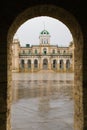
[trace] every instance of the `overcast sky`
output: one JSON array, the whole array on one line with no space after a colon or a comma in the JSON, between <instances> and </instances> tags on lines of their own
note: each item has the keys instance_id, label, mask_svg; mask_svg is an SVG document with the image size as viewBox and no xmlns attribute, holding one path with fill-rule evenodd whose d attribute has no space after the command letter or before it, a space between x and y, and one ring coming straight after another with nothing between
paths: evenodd
<instances>
[{"instance_id":1,"label":"overcast sky","mask_svg":"<svg viewBox=\"0 0 87 130\"><path fill-rule=\"evenodd\" d=\"M68 46L69 44L72 40L72 36L69 30L63 23L56 19L50 17L44 16L40 16L42 17L36 17L31 19L27 21L23 24L20 26L15 35L14 38L18 38L20 42L21 46L25 46L25 44L36 45L36 44L39 45L39 36L41 31L45 29L44 28L49 32L51 37L50 39L51 43L49 44L53 45L51 44L62 46Z\"/></svg>"}]
</instances>

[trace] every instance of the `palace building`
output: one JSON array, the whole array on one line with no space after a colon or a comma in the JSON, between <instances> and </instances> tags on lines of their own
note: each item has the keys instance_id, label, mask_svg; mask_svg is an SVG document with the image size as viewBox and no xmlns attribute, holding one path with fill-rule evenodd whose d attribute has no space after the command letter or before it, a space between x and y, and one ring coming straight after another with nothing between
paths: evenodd
<instances>
[{"instance_id":1,"label":"palace building","mask_svg":"<svg viewBox=\"0 0 87 130\"><path fill-rule=\"evenodd\" d=\"M74 72L74 43L72 42L71 41L68 47L60 47L57 45L51 45L50 42L50 33L46 30L45 29L40 33L39 38L39 45L34 45L26 44L26 46L25 47L21 46L19 41L18 39L14 39L13 41L12 48L12 72L37 72L43 70L52 70L56 72Z\"/></svg>"}]
</instances>

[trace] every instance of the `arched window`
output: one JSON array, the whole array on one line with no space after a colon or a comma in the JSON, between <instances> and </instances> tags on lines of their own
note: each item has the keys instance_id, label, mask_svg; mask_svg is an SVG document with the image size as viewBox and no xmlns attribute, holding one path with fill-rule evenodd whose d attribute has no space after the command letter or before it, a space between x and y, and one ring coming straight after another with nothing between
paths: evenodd
<instances>
[{"instance_id":1,"label":"arched window","mask_svg":"<svg viewBox=\"0 0 87 130\"><path fill-rule=\"evenodd\" d=\"M37 54L37 49L35 49L35 54Z\"/></svg>"},{"instance_id":2,"label":"arched window","mask_svg":"<svg viewBox=\"0 0 87 130\"><path fill-rule=\"evenodd\" d=\"M31 50L29 50L28 53L31 54Z\"/></svg>"},{"instance_id":3,"label":"arched window","mask_svg":"<svg viewBox=\"0 0 87 130\"><path fill-rule=\"evenodd\" d=\"M31 60L27 60L29 61L27 62L28 68L31 68Z\"/></svg>"},{"instance_id":4,"label":"arched window","mask_svg":"<svg viewBox=\"0 0 87 130\"><path fill-rule=\"evenodd\" d=\"M63 69L64 68L64 64L63 60L60 60L60 69Z\"/></svg>"},{"instance_id":5,"label":"arched window","mask_svg":"<svg viewBox=\"0 0 87 130\"><path fill-rule=\"evenodd\" d=\"M66 52L64 49L63 53L65 54Z\"/></svg>"},{"instance_id":6,"label":"arched window","mask_svg":"<svg viewBox=\"0 0 87 130\"><path fill-rule=\"evenodd\" d=\"M25 54L25 50L23 50L23 54Z\"/></svg>"},{"instance_id":7,"label":"arched window","mask_svg":"<svg viewBox=\"0 0 87 130\"><path fill-rule=\"evenodd\" d=\"M46 44L48 43L48 40L46 39L43 40L45 45Z\"/></svg>"},{"instance_id":8,"label":"arched window","mask_svg":"<svg viewBox=\"0 0 87 130\"><path fill-rule=\"evenodd\" d=\"M60 54L60 51L58 49L58 54Z\"/></svg>"},{"instance_id":9,"label":"arched window","mask_svg":"<svg viewBox=\"0 0 87 130\"><path fill-rule=\"evenodd\" d=\"M25 66L24 59L22 59L21 62L20 66L22 70L23 69L25 68Z\"/></svg>"},{"instance_id":10,"label":"arched window","mask_svg":"<svg viewBox=\"0 0 87 130\"><path fill-rule=\"evenodd\" d=\"M36 58L34 61L34 68L38 68L38 60Z\"/></svg>"},{"instance_id":11,"label":"arched window","mask_svg":"<svg viewBox=\"0 0 87 130\"><path fill-rule=\"evenodd\" d=\"M43 54L47 55L45 54L47 54L47 49L45 47L43 50Z\"/></svg>"},{"instance_id":12,"label":"arched window","mask_svg":"<svg viewBox=\"0 0 87 130\"><path fill-rule=\"evenodd\" d=\"M53 48L53 54L55 54L55 50Z\"/></svg>"}]
</instances>

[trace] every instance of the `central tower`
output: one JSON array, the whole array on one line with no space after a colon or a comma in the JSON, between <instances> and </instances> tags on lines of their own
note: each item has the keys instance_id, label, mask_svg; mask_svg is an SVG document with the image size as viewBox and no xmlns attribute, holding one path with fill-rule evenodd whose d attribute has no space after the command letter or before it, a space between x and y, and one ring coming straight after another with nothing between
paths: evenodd
<instances>
[{"instance_id":1,"label":"central tower","mask_svg":"<svg viewBox=\"0 0 87 130\"><path fill-rule=\"evenodd\" d=\"M50 35L48 31L44 29L45 30L41 31L39 38L40 45L50 45Z\"/></svg>"}]
</instances>

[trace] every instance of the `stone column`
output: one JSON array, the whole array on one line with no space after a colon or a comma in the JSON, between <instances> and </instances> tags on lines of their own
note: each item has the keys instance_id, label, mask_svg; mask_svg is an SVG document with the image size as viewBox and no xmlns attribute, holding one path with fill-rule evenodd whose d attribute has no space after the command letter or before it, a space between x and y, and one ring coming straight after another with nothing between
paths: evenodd
<instances>
[{"instance_id":1,"label":"stone column","mask_svg":"<svg viewBox=\"0 0 87 130\"><path fill-rule=\"evenodd\" d=\"M15 62L16 66L15 68L16 72L19 72L19 59L17 58Z\"/></svg>"},{"instance_id":2,"label":"stone column","mask_svg":"<svg viewBox=\"0 0 87 130\"><path fill-rule=\"evenodd\" d=\"M66 72L66 60L64 60L64 72Z\"/></svg>"},{"instance_id":3,"label":"stone column","mask_svg":"<svg viewBox=\"0 0 87 130\"><path fill-rule=\"evenodd\" d=\"M48 64L48 69L51 70L51 61L49 57Z\"/></svg>"},{"instance_id":4,"label":"stone column","mask_svg":"<svg viewBox=\"0 0 87 130\"><path fill-rule=\"evenodd\" d=\"M43 61L41 57L40 60L40 64L39 62L40 66L40 70L44 69L43 68Z\"/></svg>"},{"instance_id":5,"label":"stone column","mask_svg":"<svg viewBox=\"0 0 87 130\"><path fill-rule=\"evenodd\" d=\"M19 73L21 70L21 62L19 58Z\"/></svg>"},{"instance_id":6,"label":"stone column","mask_svg":"<svg viewBox=\"0 0 87 130\"><path fill-rule=\"evenodd\" d=\"M51 58L51 71L53 68L53 62Z\"/></svg>"},{"instance_id":7,"label":"stone column","mask_svg":"<svg viewBox=\"0 0 87 130\"><path fill-rule=\"evenodd\" d=\"M34 60L32 58L31 65L31 72L35 71L34 70Z\"/></svg>"},{"instance_id":8,"label":"stone column","mask_svg":"<svg viewBox=\"0 0 87 130\"><path fill-rule=\"evenodd\" d=\"M28 70L27 58L26 60L25 58L25 63L24 68L25 66L25 72L29 71Z\"/></svg>"},{"instance_id":9,"label":"stone column","mask_svg":"<svg viewBox=\"0 0 87 130\"><path fill-rule=\"evenodd\" d=\"M59 60L57 62L57 71L59 72L60 71L60 67Z\"/></svg>"}]
</instances>

